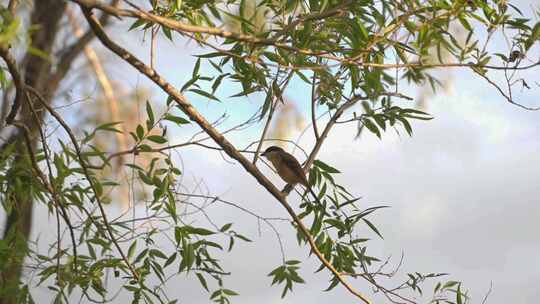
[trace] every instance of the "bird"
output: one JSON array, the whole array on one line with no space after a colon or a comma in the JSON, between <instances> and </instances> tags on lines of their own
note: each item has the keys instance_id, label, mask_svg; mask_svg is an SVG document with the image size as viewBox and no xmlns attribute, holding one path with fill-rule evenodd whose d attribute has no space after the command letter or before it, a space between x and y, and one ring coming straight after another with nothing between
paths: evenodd
<instances>
[{"instance_id":1,"label":"bird","mask_svg":"<svg viewBox=\"0 0 540 304\"><path fill-rule=\"evenodd\" d=\"M292 155L281 148L277 146L269 146L261 155L270 161L275 168L279 176L286 182L293 185L300 184L304 186L313 196L317 201L320 204L318 197L312 189L307 179L304 171L298 160Z\"/></svg>"}]
</instances>

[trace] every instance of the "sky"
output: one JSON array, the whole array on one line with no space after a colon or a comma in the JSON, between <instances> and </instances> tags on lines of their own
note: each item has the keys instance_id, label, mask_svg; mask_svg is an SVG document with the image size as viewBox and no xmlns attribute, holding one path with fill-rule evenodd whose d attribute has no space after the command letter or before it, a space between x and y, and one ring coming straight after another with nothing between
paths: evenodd
<instances>
[{"instance_id":1,"label":"sky","mask_svg":"<svg viewBox=\"0 0 540 304\"><path fill-rule=\"evenodd\" d=\"M431 121L413 123L413 137L386 132L381 140L368 133L356 140L353 126L338 126L331 134L318 157L342 171L336 179L355 195L362 196L361 204L366 207L384 204L392 207L375 213L374 220L384 237L383 241L366 230L366 236L373 238L369 249L380 257L392 256L391 261L396 264L403 252L404 258L400 279L409 271L451 273L450 279L461 280L470 293L473 303L480 303L492 285L487 303L535 303L540 295L537 283L540 279L539 241L540 221L540 136L540 113L527 111L509 104L488 84L463 70L453 70L450 89L429 99L426 110L435 117ZM347 303L356 303L355 298L339 286L330 292L321 292L328 285L328 272L313 274L319 263L308 255L308 249L297 247L294 231L284 223L279 226L287 258L303 260L302 275L308 283L298 286L284 299L280 299L281 287L270 287L271 280L266 275L279 264L281 259L276 238L267 227L259 227L255 219L226 206L218 205L208 212L217 223L235 222L235 227L253 239L254 243L239 243L231 255L224 257L224 264L234 275L226 280L226 285L242 295L234 298L234 303ZM186 183L194 183L202 178L212 193L266 216L287 217L282 207L237 164L224 161L217 152L194 148L184 148L181 153ZM196 53L194 46L178 42L173 45L161 40L160 56L157 61L158 70L175 85L179 85L191 75L192 61L186 59L185 53ZM168 284L169 296L180 298L180 303L209 303L208 296L199 287L196 279L181 277ZM255 108L259 101L253 98L247 103L215 104L199 100L193 101L197 108L211 117L227 112L233 122ZM116 67L112 73L116 80L126 82L131 88L150 85L143 77L131 77L133 71L115 59L107 59ZM307 94L294 83L286 95L301 108ZM248 132L231 135L235 143L248 143L262 129L258 126ZM119 36L124 44L146 59L148 54L139 41ZM517 97L529 106L540 106L539 89ZM35 234L55 218L47 218L45 209L37 208ZM259 164L262 171L280 188L284 183L269 169ZM370 288L364 282L351 280L354 287L369 294ZM309 133L300 140L300 145L310 148L314 141ZM288 200L296 207L297 196L291 195ZM46 294L43 286L35 289L38 295ZM155 102L165 99L155 90ZM539 80L535 74L530 73L531 80ZM129 299L121 296L118 301Z\"/></svg>"},{"instance_id":2,"label":"sky","mask_svg":"<svg viewBox=\"0 0 540 304\"><path fill-rule=\"evenodd\" d=\"M480 302L493 283L488 303L532 303L540 296L535 279L540 277L540 264L537 258L540 208L539 204L540 188L537 184L540 174L537 169L540 164L537 114L516 109L499 98L485 98L493 95L488 87L478 89L480 93L463 90L458 82L453 93L432 99L428 110L436 117L433 121L415 124L413 137L399 137L386 133L382 141L373 136L366 136L353 141L354 130L345 128L334 130L319 157L341 170L337 180L354 193L363 197L362 202L369 206L385 204L392 207L378 213L374 220L385 237L384 241L374 241L375 252L398 259L403 251L405 257L402 271L449 272L452 279L461 280L470 291L473 303ZM277 290L264 288L269 279L260 276L266 272L260 262L273 259L276 264L279 259L275 244L261 244L259 250L251 248L240 254L261 257L254 261L238 259L248 265L238 267L242 291L238 303L252 303L255 298L259 298L259 303L326 303L330 300L353 304L354 299L342 289L329 293L317 292L326 286L326 275L314 275L305 287L300 287L284 301L280 301ZM227 199L238 201L265 214L281 214L272 199L255 187L245 186L253 184L253 180L232 165L211 163L207 166L214 176L206 181L209 187L216 190L223 186ZM305 259L307 253L285 246L299 257ZM284 234L285 240L294 247L294 234ZM266 203L274 206L253 206L254 202ZM359 290L366 289L365 285L358 283ZM306 268L303 273L309 278L309 272ZM224 221L230 213L223 213ZM277 185L283 184L275 177Z\"/></svg>"}]
</instances>

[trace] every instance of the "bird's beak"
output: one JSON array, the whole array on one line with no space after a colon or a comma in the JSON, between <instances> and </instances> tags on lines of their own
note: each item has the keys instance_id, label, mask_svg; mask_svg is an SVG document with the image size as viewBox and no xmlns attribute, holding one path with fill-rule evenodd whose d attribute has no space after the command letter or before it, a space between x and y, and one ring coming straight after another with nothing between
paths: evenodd
<instances>
[{"instance_id":1,"label":"bird's beak","mask_svg":"<svg viewBox=\"0 0 540 304\"><path fill-rule=\"evenodd\" d=\"M266 157L266 152L264 152L259 155L264 156Z\"/></svg>"}]
</instances>

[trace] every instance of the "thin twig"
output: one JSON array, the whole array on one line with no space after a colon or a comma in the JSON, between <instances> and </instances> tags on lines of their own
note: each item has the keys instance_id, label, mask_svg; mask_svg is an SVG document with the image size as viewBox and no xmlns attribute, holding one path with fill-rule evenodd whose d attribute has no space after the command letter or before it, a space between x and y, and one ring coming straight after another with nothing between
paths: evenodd
<instances>
[{"instance_id":1,"label":"thin twig","mask_svg":"<svg viewBox=\"0 0 540 304\"><path fill-rule=\"evenodd\" d=\"M277 104L278 98L271 98L269 101L270 105L268 106L270 107L268 117L266 121L262 132L260 138L258 145L257 145L253 159L253 164L255 165L259 156L262 146L263 143L270 126L273 116L277 107ZM271 94L269 93L272 92L272 89L271 86L268 90L267 94ZM279 71L279 68L276 73L276 79L278 78L280 69ZM262 110L261 111L261 120L264 113L264 110ZM279 94L279 92L274 92L274 94ZM264 109L265 105L261 106Z\"/></svg>"},{"instance_id":2,"label":"thin twig","mask_svg":"<svg viewBox=\"0 0 540 304\"><path fill-rule=\"evenodd\" d=\"M318 95L317 97L316 82L317 78L316 76L316 72L313 72L312 86L311 91L311 118L314 135L316 140L319 140L320 136L318 129L316 115L317 103Z\"/></svg>"},{"instance_id":3,"label":"thin twig","mask_svg":"<svg viewBox=\"0 0 540 304\"><path fill-rule=\"evenodd\" d=\"M528 107L514 101L511 96L507 95L498 84L497 84L484 74L474 69L472 69L476 74L483 78L490 84L498 90L499 92L509 103L526 110L532 111L536 111L540 110L540 107Z\"/></svg>"},{"instance_id":4,"label":"thin twig","mask_svg":"<svg viewBox=\"0 0 540 304\"><path fill-rule=\"evenodd\" d=\"M111 226L108 220L104 205L99 195L95 184L90 175L89 169L85 161L82 156L82 152L77 140L70 127L56 111L50 107L50 106L37 91L30 87L27 88L57 121L63 128L68 135L73 145L84 175L88 182L93 193L107 232L108 232L110 240L115 246L121 257L133 276L138 282L140 279L139 275L132 264L129 261L127 257L117 241Z\"/></svg>"},{"instance_id":5,"label":"thin twig","mask_svg":"<svg viewBox=\"0 0 540 304\"><path fill-rule=\"evenodd\" d=\"M77 269L77 260L78 256L77 251L77 245L74 231L75 231L70 219L66 208L60 197L58 190L53 182L46 182L46 179L42 178L42 181L45 185L48 190L51 194L53 198L57 212L61 211L62 216L67 226L70 233L71 240L73 248L74 265L74 269ZM52 181L53 179L53 173L52 166L50 162L50 158L45 135L39 124L37 128L40 135L40 138L42 142L43 150L49 175L49 180ZM26 100L32 114L32 115L36 121L39 121L39 115L37 114L27 90L26 93Z\"/></svg>"},{"instance_id":6,"label":"thin twig","mask_svg":"<svg viewBox=\"0 0 540 304\"><path fill-rule=\"evenodd\" d=\"M481 303L482 304L488 303L487 302L488 298L492 291L493 287L493 281L490 281L490 286Z\"/></svg>"}]
</instances>

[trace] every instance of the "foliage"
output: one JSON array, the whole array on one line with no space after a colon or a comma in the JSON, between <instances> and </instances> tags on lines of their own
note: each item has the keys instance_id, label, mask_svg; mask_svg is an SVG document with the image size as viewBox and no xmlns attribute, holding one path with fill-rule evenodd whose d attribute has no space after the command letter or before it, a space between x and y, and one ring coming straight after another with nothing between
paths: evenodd
<instances>
[{"instance_id":1,"label":"foliage","mask_svg":"<svg viewBox=\"0 0 540 304\"><path fill-rule=\"evenodd\" d=\"M197 0L188 1L171 0L143 3L152 8L144 15L134 6L127 5L124 21L131 19L130 34L140 38L148 31L159 32L169 40L191 39L197 42L202 50L187 82L177 88L188 99L225 103L249 96L265 96L253 118L270 122L275 109L280 103L291 79L303 81L306 89L312 91L312 114L328 112L332 118L326 122L325 130L339 123L356 123L358 134L367 131L382 139L388 129L413 135L413 121L433 119L429 114L416 109L402 90L403 83L440 85L431 72L436 68L465 67L485 78L492 72L518 69L540 37L540 24L523 17L519 9L506 1L462 0L345 1L325 0L264 0L256 2L240 0L213 1ZM153 100L145 104L145 122L126 126L132 142L130 150L113 153L95 145L94 140L103 134L122 133L121 122L107 122L89 130L78 130L77 136L54 109L46 106L38 93L28 94L30 103L42 105L68 136L57 136L58 145L41 135L36 152L27 144L23 162L14 162L19 156L14 144L2 148L0 159L0 198L7 215L17 206L12 193L21 192L46 207L56 219L57 238L46 253L32 247L28 264L35 272L38 285L45 285L55 296L55 303L67 303L78 293L89 301L112 302L116 296L107 286L113 282L132 295L133 303L177 303L166 295L170 278L184 276L197 281L213 302L230 303L238 293L226 287L226 278L232 274L220 262L225 255L234 255L235 242L253 242L243 232L232 229L234 223L216 224L205 211L216 202L237 206L215 197L182 191L182 170L168 151L182 147L169 143L168 130L187 128L193 120L171 95L161 113ZM383 237L381 230L369 216L389 206L359 206L359 199L338 182L339 169L316 157L317 147L311 155L310 184L319 191L317 199L304 196L297 217L309 227L306 233L293 216L292 228L300 245L316 255L315 245L320 253L321 265L316 272L329 268L322 260L328 261L338 274L330 274L328 291L342 283L342 277L362 278L378 290L390 301L413 302L414 297L424 297L425 283L446 276L441 273L412 273L407 275L386 271L387 261L368 252L369 236ZM115 200L114 192L124 182L152 194L134 204L136 209L145 210L145 218L108 218L103 206ZM297 284L310 284L301 277L301 261L287 258L282 248L282 263L270 271L271 283L283 286L282 298ZM448 280L436 283L433 293L423 299L435 303L465 303L468 298L460 282ZM125 164L134 181L109 180L102 172L113 167L112 159L121 154L150 154L148 163L129 162ZM10 259L21 259L17 236L12 235L0 241L0 265L6 265ZM504 30L509 37L510 50L489 51L486 47L494 33ZM7 11L2 11L0 45L12 39L15 25ZM379 278L397 275L403 282L395 287L382 287ZM326 135L318 134L317 125L323 123L313 118L315 146L322 146ZM223 96L222 87L237 83L242 90L230 96ZM21 289L21 302L32 303L30 284ZM192 224L189 217L206 216L210 224L204 227ZM467 35L463 42L450 28L457 23ZM255 216L274 229L272 221L239 207L242 211ZM186 214L187 205L194 208L193 214ZM88 6L97 12L110 10ZM0 297L13 289L3 288ZM182 146L201 144L194 140ZM441 56L443 51L450 54L451 59ZM84 7L86 1L72 1ZM202 203L193 203L191 199L201 199Z\"/></svg>"}]
</instances>

